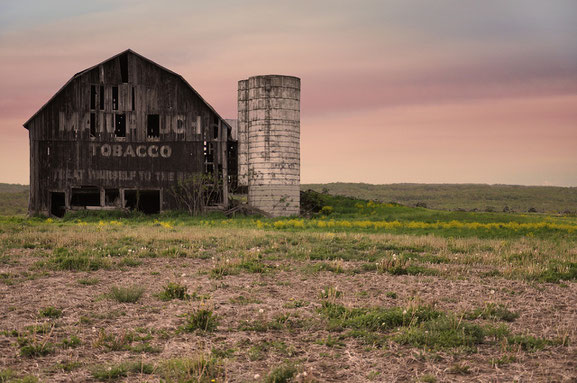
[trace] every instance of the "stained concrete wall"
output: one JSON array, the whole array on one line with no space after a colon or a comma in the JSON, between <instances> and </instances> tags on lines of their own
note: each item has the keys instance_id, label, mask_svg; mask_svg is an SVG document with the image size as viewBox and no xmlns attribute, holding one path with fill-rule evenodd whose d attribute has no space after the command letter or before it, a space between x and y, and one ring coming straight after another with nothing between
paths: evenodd
<instances>
[{"instance_id":1,"label":"stained concrete wall","mask_svg":"<svg viewBox=\"0 0 577 383\"><path fill-rule=\"evenodd\" d=\"M268 75L251 77L247 80L239 81L239 184L248 185L248 201L250 205L265 211L274 216L287 216L299 214L300 206L300 79L292 76Z\"/></svg>"}]
</instances>

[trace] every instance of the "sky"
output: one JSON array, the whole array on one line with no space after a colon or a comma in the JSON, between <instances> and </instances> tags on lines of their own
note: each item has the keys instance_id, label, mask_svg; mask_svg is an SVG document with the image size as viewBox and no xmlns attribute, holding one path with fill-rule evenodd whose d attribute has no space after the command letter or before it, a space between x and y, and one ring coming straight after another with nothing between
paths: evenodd
<instances>
[{"instance_id":1,"label":"sky","mask_svg":"<svg viewBox=\"0 0 577 383\"><path fill-rule=\"evenodd\" d=\"M28 133L21 125L76 73L129 48L182 75L224 118L237 118L237 81L254 75L271 74L295 75L301 78L301 183L349 182L386 183L473 183L577 186L577 1L573 0L298 0L286 1L248 0L240 1L143 0L0 0L0 182L28 184L29 177Z\"/></svg>"}]
</instances>

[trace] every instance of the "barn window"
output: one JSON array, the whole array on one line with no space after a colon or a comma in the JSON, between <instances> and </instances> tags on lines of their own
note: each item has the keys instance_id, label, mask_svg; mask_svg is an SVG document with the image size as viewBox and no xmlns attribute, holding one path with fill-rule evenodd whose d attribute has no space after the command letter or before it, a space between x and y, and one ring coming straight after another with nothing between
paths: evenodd
<instances>
[{"instance_id":1,"label":"barn window","mask_svg":"<svg viewBox=\"0 0 577 383\"><path fill-rule=\"evenodd\" d=\"M149 114L147 117L147 136L150 137L159 137L160 135L159 119L159 115L157 114Z\"/></svg>"},{"instance_id":2,"label":"barn window","mask_svg":"<svg viewBox=\"0 0 577 383\"><path fill-rule=\"evenodd\" d=\"M120 194L119 189L105 189L105 206L119 206L120 204Z\"/></svg>"},{"instance_id":3,"label":"barn window","mask_svg":"<svg viewBox=\"0 0 577 383\"><path fill-rule=\"evenodd\" d=\"M100 191L98 187L90 187L73 188L71 191L71 205L79 207L96 206L100 206Z\"/></svg>"},{"instance_id":4,"label":"barn window","mask_svg":"<svg viewBox=\"0 0 577 383\"><path fill-rule=\"evenodd\" d=\"M121 78L123 83L127 83L128 81L128 54L124 54L119 57L121 73Z\"/></svg>"},{"instance_id":5,"label":"barn window","mask_svg":"<svg viewBox=\"0 0 577 383\"><path fill-rule=\"evenodd\" d=\"M92 137L96 137L97 133L96 128L96 114L94 113L90 113L90 136Z\"/></svg>"},{"instance_id":6,"label":"barn window","mask_svg":"<svg viewBox=\"0 0 577 383\"><path fill-rule=\"evenodd\" d=\"M95 85L91 85L90 94L90 109L96 109L96 87Z\"/></svg>"},{"instance_id":7,"label":"barn window","mask_svg":"<svg viewBox=\"0 0 577 383\"><path fill-rule=\"evenodd\" d=\"M118 87L112 87L112 109L114 110L118 110L119 103L118 94Z\"/></svg>"},{"instance_id":8,"label":"barn window","mask_svg":"<svg viewBox=\"0 0 577 383\"><path fill-rule=\"evenodd\" d=\"M132 101L131 110L134 111L135 111L135 87L132 87Z\"/></svg>"},{"instance_id":9,"label":"barn window","mask_svg":"<svg viewBox=\"0 0 577 383\"><path fill-rule=\"evenodd\" d=\"M125 114L115 114L115 136L118 137L126 137L126 121Z\"/></svg>"},{"instance_id":10,"label":"barn window","mask_svg":"<svg viewBox=\"0 0 577 383\"><path fill-rule=\"evenodd\" d=\"M100 86L99 95L100 102L99 104L100 110L104 110L104 101L105 97L104 92L104 86Z\"/></svg>"}]
</instances>

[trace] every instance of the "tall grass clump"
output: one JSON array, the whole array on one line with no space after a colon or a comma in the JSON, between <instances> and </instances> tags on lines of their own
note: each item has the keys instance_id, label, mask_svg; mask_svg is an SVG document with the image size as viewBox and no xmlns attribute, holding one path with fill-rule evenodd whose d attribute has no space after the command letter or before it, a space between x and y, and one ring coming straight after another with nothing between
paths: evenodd
<instances>
[{"instance_id":1,"label":"tall grass clump","mask_svg":"<svg viewBox=\"0 0 577 383\"><path fill-rule=\"evenodd\" d=\"M218 317L211 309L201 308L186 315L185 325L183 326L183 330L187 332L193 332L198 330L203 331L210 332L215 331L218 325Z\"/></svg>"},{"instance_id":2,"label":"tall grass clump","mask_svg":"<svg viewBox=\"0 0 577 383\"><path fill-rule=\"evenodd\" d=\"M291 364L285 364L280 366L273 369L264 379L264 383L288 383L293 381L293 379L297 374L297 368Z\"/></svg>"},{"instance_id":3,"label":"tall grass clump","mask_svg":"<svg viewBox=\"0 0 577 383\"><path fill-rule=\"evenodd\" d=\"M226 380L226 374L222 362L216 357L204 354L200 354L192 358L186 358L170 359L163 362L159 365L156 374L161 377L161 381L168 383L182 383L191 382L206 383Z\"/></svg>"},{"instance_id":4,"label":"tall grass clump","mask_svg":"<svg viewBox=\"0 0 577 383\"><path fill-rule=\"evenodd\" d=\"M110 292L110 296L117 301L121 303L135 303L141 298L145 291L145 288L137 285L125 287L119 286L115 286L111 287Z\"/></svg>"},{"instance_id":5,"label":"tall grass clump","mask_svg":"<svg viewBox=\"0 0 577 383\"><path fill-rule=\"evenodd\" d=\"M190 294L188 294L188 288L185 286L175 282L170 282L164 286L162 291L157 295L161 300L166 301L177 299L180 300L187 300L191 298Z\"/></svg>"}]
</instances>

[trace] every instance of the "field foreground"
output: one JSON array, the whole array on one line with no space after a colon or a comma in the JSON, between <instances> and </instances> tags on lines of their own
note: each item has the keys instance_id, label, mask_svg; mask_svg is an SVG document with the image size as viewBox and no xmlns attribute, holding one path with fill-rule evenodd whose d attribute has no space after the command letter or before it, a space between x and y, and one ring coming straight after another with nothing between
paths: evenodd
<instances>
[{"instance_id":1,"label":"field foreground","mask_svg":"<svg viewBox=\"0 0 577 383\"><path fill-rule=\"evenodd\" d=\"M575 344L577 316L577 241L569 225L554 236L500 235L496 228L488 238L449 236L442 227L425 235L421 226L412 234L387 232L396 228L378 227L372 232L330 229L312 230L294 220L230 224L231 220L178 222L167 220L78 220L0 219L0 308L0 382L80 382L84 381L183 382L385 381L389 382L496 381L575 381L577 377L577 348Z\"/></svg>"}]
</instances>

